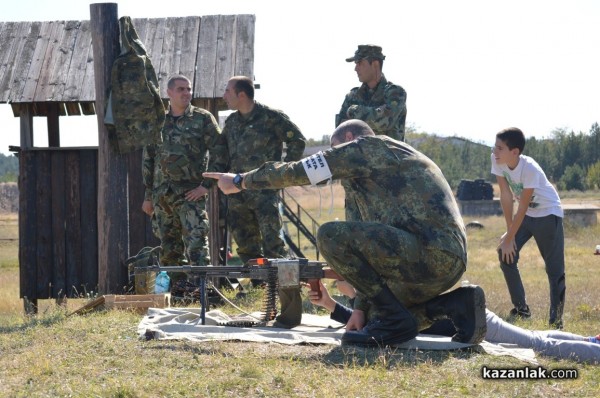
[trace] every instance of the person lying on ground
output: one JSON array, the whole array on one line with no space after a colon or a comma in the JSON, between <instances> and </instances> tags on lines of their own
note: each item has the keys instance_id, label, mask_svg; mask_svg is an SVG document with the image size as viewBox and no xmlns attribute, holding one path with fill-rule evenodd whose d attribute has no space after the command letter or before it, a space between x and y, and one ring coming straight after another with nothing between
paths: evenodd
<instances>
[{"instance_id":1,"label":"person lying on ground","mask_svg":"<svg viewBox=\"0 0 600 398\"><path fill-rule=\"evenodd\" d=\"M485 341L496 344L513 344L523 348L529 348L541 355L558 359L567 359L582 363L600 364L600 335L587 337L558 330L541 331L524 329L505 321L487 308L486 317L487 331L485 335ZM331 319L343 324L346 324L351 315L353 310L343 305L332 298L324 284L320 281L321 297L317 291L309 290L308 297L312 304L327 309L330 313ZM430 328L421 331L421 333L448 336L452 336L456 333L456 329L449 318L435 322ZM336 286L340 292L352 299L357 294L348 282L338 281Z\"/></svg>"}]
</instances>

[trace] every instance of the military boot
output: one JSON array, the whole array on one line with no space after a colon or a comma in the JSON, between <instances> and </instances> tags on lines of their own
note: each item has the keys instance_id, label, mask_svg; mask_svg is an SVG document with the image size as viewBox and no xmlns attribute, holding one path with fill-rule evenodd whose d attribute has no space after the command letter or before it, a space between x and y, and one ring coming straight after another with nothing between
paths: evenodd
<instances>
[{"instance_id":1,"label":"military boot","mask_svg":"<svg viewBox=\"0 0 600 398\"><path fill-rule=\"evenodd\" d=\"M470 344L479 344L484 338L487 330L486 323L486 312L485 295L483 289L478 286L472 285L459 288L451 292L441 295L430 300L426 304L427 317L434 321L447 318L451 319L457 331L452 338L453 341Z\"/></svg>"},{"instance_id":2,"label":"military boot","mask_svg":"<svg viewBox=\"0 0 600 398\"><path fill-rule=\"evenodd\" d=\"M377 316L369 320L362 330L358 331L346 331L342 337L342 344L349 344L365 346L383 346L401 343L412 339L418 335L418 328L416 319L412 315L398 300L386 285L380 294L370 299L371 303L377 308Z\"/></svg>"}]
</instances>

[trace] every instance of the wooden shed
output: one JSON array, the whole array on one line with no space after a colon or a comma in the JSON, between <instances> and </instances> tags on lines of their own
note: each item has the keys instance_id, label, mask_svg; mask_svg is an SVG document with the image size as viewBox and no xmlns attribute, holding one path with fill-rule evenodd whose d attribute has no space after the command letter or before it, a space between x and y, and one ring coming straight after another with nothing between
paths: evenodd
<instances>
[{"instance_id":1,"label":"wooden shed","mask_svg":"<svg viewBox=\"0 0 600 398\"><path fill-rule=\"evenodd\" d=\"M141 150L121 156L110 148L104 123L104 108L112 63L118 53L118 20L116 3L90 4L90 21L0 22L0 103L10 104L15 117L20 117L20 146L17 150L20 164L19 187L19 230L20 296L35 304L38 299L73 297L85 292L120 293L127 282L127 272L122 262L145 246L158 244L150 232L149 218L142 213L143 189L141 174ZM167 101L166 84L169 76L176 73L188 76L193 84L193 103L210 111L216 116L225 105L221 97L228 78L234 75L253 76L254 36L255 15L214 15L171 18L131 19L148 52L159 80L162 98ZM60 144L60 116L75 116L97 114L98 131L85 131L80 134L99 134L99 147L64 148ZM33 146L33 117L47 117L49 147L41 148Z\"/></svg>"}]
</instances>

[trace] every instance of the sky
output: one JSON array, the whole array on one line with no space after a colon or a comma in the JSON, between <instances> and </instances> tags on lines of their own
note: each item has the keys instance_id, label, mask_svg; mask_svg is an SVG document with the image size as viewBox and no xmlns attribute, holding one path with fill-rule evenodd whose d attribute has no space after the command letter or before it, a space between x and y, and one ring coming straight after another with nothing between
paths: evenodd
<instances>
[{"instance_id":1,"label":"sky","mask_svg":"<svg viewBox=\"0 0 600 398\"><path fill-rule=\"evenodd\" d=\"M271 0L179 1L169 8L163 0L117 0L119 17L143 18L227 14L256 14L254 71L255 82L261 84L255 99L271 107L283 110L300 128L307 138L320 139L333 131L335 114L339 111L345 95L351 88L359 85L352 63L345 62L354 52L359 44L376 44L382 46L386 59L382 69L387 79L402 86L407 92L407 124L418 131L441 136L459 136L492 146L496 132L514 126L521 128L528 137L550 137L555 129L587 133L593 124L600 121L600 36L597 29L600 18L600 0L409 0L379 1L331 0L275 1ZM91 1L73 0L18 0L3 8L0 21L89 20ZM97 145L96 116L60 117L61 146ZM19 146L19 120L13 116L9 105L0 104L0 152L7 154L9 145ZM34 146L47 146L46 118L34 118Z\"/></svg>"}]
</instances>

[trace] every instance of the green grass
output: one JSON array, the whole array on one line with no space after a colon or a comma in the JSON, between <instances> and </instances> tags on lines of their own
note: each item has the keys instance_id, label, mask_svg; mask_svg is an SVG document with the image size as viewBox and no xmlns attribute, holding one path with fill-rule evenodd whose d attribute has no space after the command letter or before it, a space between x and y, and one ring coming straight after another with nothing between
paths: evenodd
<instances>
[{"instance_id":1,"label":"green grass","mask_svg":"<svg viewBox=\"0 0 600 398\"><path fill-rule=\"evenodd\" d=\"M0 397L222 397L237 396L260 397L411 397L520 396L535 397L598 397L600 389L600 367L538 357L542 366L548 369L575 368L580 372L578 380L517 380L491 381L481 379L481 366L518 368L528 365L511 357L497 357L474 351L433 352L339 347L322 345L292 346L269 344L229 342L190 343L183 341L145 341L138 338L137 328L142 316L131 311L97 311L84 315L66 316L70 311L83 305L85 299L69 300L65 309L48 300L40 300L40 310L37 316L25 316L18 291L18 267L2 266L0 273ZM586 335L600 333L600 291L597 277L600 264L600 256L593 256L594 245L600 244L600 225L591 228L579 229L570 226L566 228L567 294L565 316L566 330ZM486 291L488 307L500 315L506 315L511 307L503 277L497 263L495 248L504 226L501 217L476 218L486 227L481 230L468 230L469 267L463 279L481 285ZM533 315L532 320L522 321L518 325L533 329L544 329L547 323L548 285L543 264L532 240L522 252L521 269ZM245 308L260 307L260 292L254 290L248 299L236 301ZM222 307L225 312L234 314L238 312L230 307Z\"/></svg>"}]
</instances>

